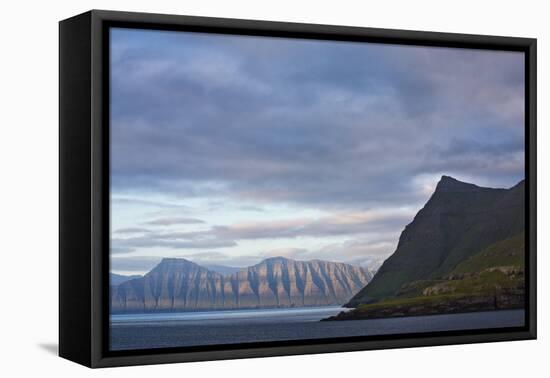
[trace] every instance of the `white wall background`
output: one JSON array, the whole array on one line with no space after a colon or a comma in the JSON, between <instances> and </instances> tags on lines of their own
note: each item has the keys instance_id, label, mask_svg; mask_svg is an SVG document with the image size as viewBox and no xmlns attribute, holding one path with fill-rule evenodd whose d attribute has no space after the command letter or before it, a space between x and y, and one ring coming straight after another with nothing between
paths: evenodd
<instances>
[{"instance_id":1,"label":"white wall background","mask_svg":"<svg viewBox=\"0 0 550 378\"><path fill-rule=\"evenodd\" d=\"M473 1L409 0L395 1L313 1L285 0L249 1L245 0L129 1L84 0L80 1L9 1L3 3L0 39L1 62L0 79L1 102L0 119L0 225L0 376L9 377L38 375L128 377L175 375L190 377L290 377L294 376L323 377L348 376L466 377L487 376L497 377L542 376L549 371L550 327L546 321L549 303L543 296L548 292L550 269L546 255L550 242L548 235L550 202L546 193L550 193L548 169L550 165L550 150L545 147L550 141L546 108L549 100L550 29L545 1ZM302 356L186 364L90 370L55 356L57 340L58 156L57 100L58 21L92 8L332 24L435 31L538 37L539 173L539 341L531 341Z\"/></svg>"}]
</instances>

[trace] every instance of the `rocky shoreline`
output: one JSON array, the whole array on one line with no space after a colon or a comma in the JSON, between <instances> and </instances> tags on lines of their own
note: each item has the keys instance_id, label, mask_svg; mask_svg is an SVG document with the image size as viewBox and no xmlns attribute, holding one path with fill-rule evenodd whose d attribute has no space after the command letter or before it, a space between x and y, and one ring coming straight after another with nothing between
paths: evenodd
<instances>
[{"instance_id":1,"label":"rocky shoreline","mask_svg":"<svg viewBox=\"0 0 550 378\"><path fill-rule=\"evenodd\" d=\"M521 309L525 307L523 290L511 289L513 290L504 290L494 295L480 295L476 296L466 295L425 297L409 298L362 305L352 310L341 312L337 315L321 320L325 321L352 320L357 320L398 317L421 316L429 315L446 314L500 310Z\"/></svg>"}]
</instances>

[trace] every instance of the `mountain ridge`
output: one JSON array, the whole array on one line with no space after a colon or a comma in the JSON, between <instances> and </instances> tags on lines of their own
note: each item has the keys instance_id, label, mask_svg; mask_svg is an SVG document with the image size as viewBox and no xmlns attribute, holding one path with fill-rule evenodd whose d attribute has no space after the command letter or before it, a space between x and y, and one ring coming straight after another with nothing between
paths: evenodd
<instances>
[{"instance_id":1,"label":"mountain ridge","mask_svg":"<svg viewBox=\"0 0 550 378\"><path fill-rule=\"evenodd\" d=\"M371 274L362 268L348 264L317 260L302 261L281 257L272 257L228 275L223 275L183 258L165 258L147 274L140 278L125 282L113 288L111 292L111 309L112 313L129 312L181 311L194 310L311 306L340 305L348 300L370 280Z\"/></svg>"},{"instance_id":2,"label":"mountain ridge","mask_svg":"<svg viewBox=\"0 0 550 378\"><path fill-rule=\"evenodd\" d=\"M508 189L486 188L457 180L449 176L442 176L430 198L401 233L396 250L382 265L371 281L346 304L347 307L355 307L360 304L367 304L394 297L403 286L415 281L436 279L448 273L462 261L470 256L496 242L513 236L524 230L524 195L525 179Z\"/></svg>"}]
</instances>

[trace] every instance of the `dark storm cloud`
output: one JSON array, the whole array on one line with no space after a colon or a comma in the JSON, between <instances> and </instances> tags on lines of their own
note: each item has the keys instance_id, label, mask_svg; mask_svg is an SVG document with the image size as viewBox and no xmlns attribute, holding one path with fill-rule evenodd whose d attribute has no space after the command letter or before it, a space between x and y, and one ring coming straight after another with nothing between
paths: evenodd
<instances>
[{"instance_id":1,"label":"dark storm cloud","mask_svg":"<svg viewBox=\"0 0 550 378\"><path fill-rule=\"evenodd\" d=\"M427 162L423 167L424 171L441 172L447 170L458 172L467 172L471 175L475 175L483 177L498 186L512 186L518 179L518 172L523 172L524 166L524 158L523 154L524 148L523 141L518 138L511 138L496 142L489 139L480 138L475 140L465 139L452 139L445 147L435 146L431 149L432 153L435 158Z\"/></svg>"},{"instance_id":2,"label":"dark storm cloud","mask_svg":"<svg viewBox=\"0 0 550 378\"><path fill-rule=\"evenodd\" d=\"M186 197L220 195L255 201L313 204L320 206L353 207L415 203L426 196L414 188L414 178L423 175L449 174L493 182L497 185L510 186L523 177L523 58L521 54L478 50L451 49L201 35L160 32L140 32L120 30L113 33L112 94L112 181L114 191L153 191Z\"/></svg>"}]
</instances>

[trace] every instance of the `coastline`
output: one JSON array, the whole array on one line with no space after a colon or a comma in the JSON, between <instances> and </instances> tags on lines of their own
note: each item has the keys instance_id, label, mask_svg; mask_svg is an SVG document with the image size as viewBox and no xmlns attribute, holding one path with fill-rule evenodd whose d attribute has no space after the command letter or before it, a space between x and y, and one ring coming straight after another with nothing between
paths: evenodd
<instances>
[{"instance_id":1,"label":"coastline","mask_svg":"<svg viewBox=\"0 0 550 378\"><path fill-rule=\"evenodd\" d=\"M364 304L350 310L341 312L339 314L320 320L324 321L357 320L404 317L438 315L506 310L525 309L525 304L523 292L510 290L511 291L502 292L497 295L481 295L477 296L463 295L448 295L405 298L401 298L368 304Z\"/></svg>"}]
</instances>

